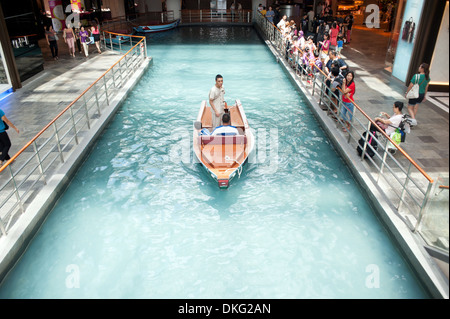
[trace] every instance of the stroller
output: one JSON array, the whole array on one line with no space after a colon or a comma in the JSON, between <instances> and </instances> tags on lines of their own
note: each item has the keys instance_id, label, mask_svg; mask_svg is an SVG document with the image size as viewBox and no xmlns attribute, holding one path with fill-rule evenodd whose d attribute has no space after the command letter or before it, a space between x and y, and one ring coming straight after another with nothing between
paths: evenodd
<instances>
[{"instance_id":1,"label":"stroller","mask_svg":"<svg viewBox=\"0 0 450 319\"><path fill-rule=\"evenodd\" d=\"M369 131L364 132L358 142L358 145L356 149L359 156L362 156L363 149L367 138L366 150L364 156L364 160L368 156L373 157L378 148L378 142L377 144L378 136L378 129L372 124L370 127Z\"/></svg>"}]
</instances>

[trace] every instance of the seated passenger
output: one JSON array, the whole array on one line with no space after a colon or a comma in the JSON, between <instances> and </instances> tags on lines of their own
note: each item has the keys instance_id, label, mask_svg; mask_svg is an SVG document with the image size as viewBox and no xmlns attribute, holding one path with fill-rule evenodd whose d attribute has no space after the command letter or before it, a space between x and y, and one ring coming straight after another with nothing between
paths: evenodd
<instances>
[{"instance_id":1,"label":"seated passenger","mask_svg":"<svg viewBox=\"0 0 450 319\"><path fill-rule=\"evenodd\" d=\"M229 113L224 113L222 119L223 125L219 126L215 128L211 135L225 135L223 136L232 135L238 135L239 133L236 127L232 126L231 125L231 118Z\"/></svg>"},{"instance_id":2,"label":"seated passenger","mask_svg":"<svg viewBox=\"0 0 450 319\"><path fill-rule=\"evenodd\" d=\"M399 127L403 117L402 108L403 110L403 102L397 101L396 101L393 106L394 115L390 116L387 113L383 112L380 113L380 116L384 116L386 118L379 117L375 117L375 121L379 127L380 126L386 133L389 136Z\"/></svg>"}]
</instances>

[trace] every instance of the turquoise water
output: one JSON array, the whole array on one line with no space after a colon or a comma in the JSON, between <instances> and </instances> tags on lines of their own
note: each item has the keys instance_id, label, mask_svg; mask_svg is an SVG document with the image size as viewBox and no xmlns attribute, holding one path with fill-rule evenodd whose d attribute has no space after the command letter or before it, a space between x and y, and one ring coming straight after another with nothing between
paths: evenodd
<instances>
[{"instance_id":1,"label":"turquoise water","mask_svg":"<svg viewBox=\"0 0 450 319\"><path fill-rule=\"evenodd\" d=\"M155 62L127 99L21 259L0 288L0 298L429 298L375 216L349 172L309 110L302 95L295 90L269 51L253 30L244 28L181 28L149 38L149 52ZM194 163L191 152L183 155L185 147L190 145L191 129L202 100L206 99L217 73L223 74L228 104L240 98L259 143L256 155L227 191L221 191L198 163ZM269 160L275 154L278 160Z\"/></svg>"}]
</instances>

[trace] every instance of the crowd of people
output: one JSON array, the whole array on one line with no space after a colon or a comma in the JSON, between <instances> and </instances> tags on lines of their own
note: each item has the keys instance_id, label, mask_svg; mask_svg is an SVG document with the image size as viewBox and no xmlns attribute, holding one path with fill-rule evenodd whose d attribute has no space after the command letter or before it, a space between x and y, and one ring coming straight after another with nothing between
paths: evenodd
<instances>
[{"instance_id":1,"label":"crowd of people","mask_svg":"<svg viewBox=\"0 0 450 319\"><path fill-rule=\"evenodd\" d=\"M330 115L336 120L339 115L345 124L343 130L349 130L353 112L353 100L356 89L355 80L355 73L350 70L342 55L342 50L344 42L348 43L347 39L350 39L353 17L349 15L342 21L335 19L330 19L327 14L326 18L322 15L314 16L310 24L312 14L308 14L302 28L298 28L294 20L288 21L286 14L280 19L276 25L277 30L281 33L286 58L290 64L296 71L301 72L310 78L320 73L325 75L325 82L327 86L326 93L331 96L330 111ZM338 114L338 99L341 99L342 103L340 114ZM273 9L269 6L269 11L266 12L266 16Z\"/></svg>"},{"instance_id":2,"label":"crowd of people","mask_svg":"<svg viewBox=\"0 0 450 319\"><path fill-rule=\"evenodd\" d=\"M89 55L89 45L91 44L95 45L98 53L101 54L100 43L100 25L96 19L93 24L93 25L85 28L84 26L76 27L70 24L66 25L62 32L62 34L64 41L68 47L70 56L75 57L76 48L80 54L84 54L87 58ZM45 37L48 45L49 45L53 60L59 60L58 39L58 33L54 30L52 25L50 24L45 27Z\"/></svg>"},{"instance_id":3,"label":"crowd of people","mask_svg":"<svg viewBox=\"0 0 450 319\"><path fill-rule=\"evenodd\" d=\"M331 8L319 4L316 15L314 10L310 10L301 20L299 27L294 20L288 20L286 14L277 21L278 11L271 6L267 9L261 5L258 9L274 27L275 32L281 34L286 59L297 72L301 72L308 77L308 83L312 80L313 76L320 72L325 75L326 92L332 102L329 106L330 110L329 114L337 121L337 116L340 116L344 124L343 131L350 130L354 109L354 95L356 91L355 73L349 69L342 53L344 44L350 44L354 17L350 14L342 18L334 18ZM406 94L410 91L416 83L419 87L419 94L415 99L408 98L408 109L411 127L417 125L416 117L419 104L425 100L430 81L428 64L422 63L416 75L412 78ZM341 101L340 115L337 106Z\"/></svg>"}]
</instances>

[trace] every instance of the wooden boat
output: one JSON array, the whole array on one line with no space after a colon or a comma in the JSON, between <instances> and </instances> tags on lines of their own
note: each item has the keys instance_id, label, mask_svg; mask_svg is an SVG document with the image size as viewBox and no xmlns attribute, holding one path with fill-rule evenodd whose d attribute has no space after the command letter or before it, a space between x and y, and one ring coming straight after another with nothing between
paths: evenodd
<instances>
[{"instance_id":1,"label":"wooden boat","mask_svg":"<svg viewBox=\"0 0 450 319\"><path fill-rule=\"evenodd\" d=\"M134 27L134 30L138 33L150 33L166 31L177 27L180 21L179 19L168 23L158 24L149 25L139 26Z\"/></svg>"},{"instance_id":2,"label":"wooden boat","mask_svg":"<svg viewBox=\"0 0 450 319\"><path fill-rule=\"evenodd\" d=\"M254 149L255 141L253 132L250 129L244 110L240 101L236 100L235 105L228 106L228 110L231 118L231 125L236 127L239 131L239 135L228 136L214 135L201 135L201 130L207 128L211 133L212 129L212 118L211 107L207 105L206 101L202 102L196 121L194 122L193 141L193 150L198 160L218 184L219 188L224 189L228 188L231 180L237 175L241 174L244 165L247 161L249 156Z\"/></svg>"}]
</instances>

